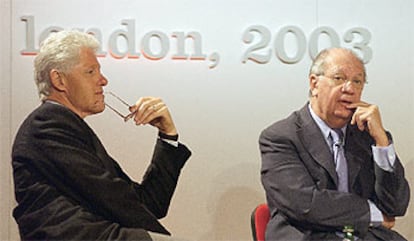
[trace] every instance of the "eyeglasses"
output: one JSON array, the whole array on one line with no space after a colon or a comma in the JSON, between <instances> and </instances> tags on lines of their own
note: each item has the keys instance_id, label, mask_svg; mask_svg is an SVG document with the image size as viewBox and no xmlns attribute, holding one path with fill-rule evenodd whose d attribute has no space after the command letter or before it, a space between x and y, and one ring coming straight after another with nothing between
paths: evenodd
<instances>
[{"instance_id":1,"label":"eyeglasses","mask_svg":"<svg viewBox=\"0 0 414 241\"><path fill-rule=\"evenodd\" d=\"M339 85L347 84L348 82L354 87L359 90L361 90L367 82L365 80L355 79L350 79L352 80L347 79L344 75L340 75L328 76L322 74L317 76L323 76L331 80L334 84L338 86Z\"/></svg>"},{"instance_id":2,"label":"eyeglasses","mask_svg":"<svg viewBox=\"0 0 414 241\"><path fill-rule=\"evenodd\" d=\"M105 105L109 108L119 116L122 117L125 122L126 122L130 119L135 115L137 111L131 112L130 113L129 108L132 106L125 101L114 93L110 91L106 91L103 93L108 94L105 99ZM123 114L120 110L125 108L125 105L127 108L127 114ZM112 98L106 98L108 97L114 97Z\"/></svg>"}]
</instances>

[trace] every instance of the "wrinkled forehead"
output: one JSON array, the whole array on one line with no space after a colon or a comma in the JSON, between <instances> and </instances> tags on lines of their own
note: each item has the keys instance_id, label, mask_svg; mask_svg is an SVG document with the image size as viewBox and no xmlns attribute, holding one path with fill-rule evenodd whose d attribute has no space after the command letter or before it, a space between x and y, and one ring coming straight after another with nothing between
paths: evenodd
<instances>
[{"instance_id":1,"label":"wrinkled forehead","mask_svg":"<svg viewBox=\"0 0 414 241\"><path fill-rule=\"evenodd\" d=\"M342 74L348 77L361 77L365 78L365 69L363 64L358 58L351 54L344 52L337 53L333 53L326 58L325 63L325 71L324 69L325 74Z\"/></svg>"},{"instance_id":2,"label":"wrinkled forehead","mask_svg":"<svg viewBox=\"0 0 414 241\"><path fill-rule=\"evenodd\" d=\"M94 50L90 48L81 48L79 52L79 57L78 62L79 60L79 64L86 65L99 64L96 54Z\"/></svg>"}]
</instances>

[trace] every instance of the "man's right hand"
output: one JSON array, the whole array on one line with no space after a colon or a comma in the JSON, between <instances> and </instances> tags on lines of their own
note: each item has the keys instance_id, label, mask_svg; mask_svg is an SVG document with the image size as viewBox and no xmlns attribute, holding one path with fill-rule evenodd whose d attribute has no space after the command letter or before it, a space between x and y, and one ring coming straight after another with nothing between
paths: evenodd
<instances>
[{"instance_id":1,"label":"man's right hand","mask_svg":"<svg viewBox=\"0 0 414 241\"><path fill-rule=\"evenodd\" d=\"M384 221L383 219L382 226L383 226L388 229L392 229L394 227L395 223L395 217L389 217L383 214Z\"/></svg>"}]
</instances>

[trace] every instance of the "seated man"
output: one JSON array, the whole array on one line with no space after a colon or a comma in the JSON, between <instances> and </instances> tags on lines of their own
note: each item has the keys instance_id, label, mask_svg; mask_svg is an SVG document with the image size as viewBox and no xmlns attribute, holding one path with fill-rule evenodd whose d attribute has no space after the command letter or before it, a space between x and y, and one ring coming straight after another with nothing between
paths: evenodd
<instances>
[{"instance_id":1,"label":"seated man","mask_svg":"<svg viewBox=\"0 0 414 241\"><path fill-rule=\"evenodd\" d=\"M12 213L17 222L22 240L169 240L169 232L156 220L166 216L182 167L191 154L187 147L178 142L178 136L176 128L166 105L158 98L147 97L139 99L136 104L130 108L134 121L140 125L150 124L158 128L159 134L152 160L141 183L134 182L123 171L115 160L108 154L96 135L84 120L85 117L102 112L105 108L103 87L109 82L102 74L95 54L99 47L97 40L91 35L74 31L63 31L51 35L44 42L35 60L35 78L42 103L23 122L15 138L12 151L12 160L17 206Z\"/></svg>"},{"instance_id":2,"label":"seated man","mask_svg":"<svg viewBox=\"0 0 414 241\"><path fill-rule=\"evenodd\" d=\"M362 90L366 81L365 65L352 51L340 48L333 48L322 51L314 61L309 74L310 100L303 108L295 112L285 119L277 122L264 130L259 139L262 158L261 176L271 214L271 218L266 231L266 240L342 240L344 227L351 227L353 234L361 240L406 240L390 228L394 226L396 216L404 215L408 206L410 192L402 164L395 152L390 134L384 130L378 107L361 101Z\"/></svg>"}]
</instances>

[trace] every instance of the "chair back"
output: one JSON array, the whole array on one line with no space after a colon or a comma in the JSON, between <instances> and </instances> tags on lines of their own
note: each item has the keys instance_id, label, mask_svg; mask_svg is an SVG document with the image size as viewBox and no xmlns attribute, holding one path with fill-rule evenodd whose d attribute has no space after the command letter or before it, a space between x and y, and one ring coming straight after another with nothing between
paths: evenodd
<instances>
[{"instance_id":1,"label":"chair back","mask_svg":"<svg viewBox=\"0 0 414 241\"><path fill-rule=\"evenodd\" d=\"M267 204L263 203L256 206L251 215L251 226L253 238L254 241L264 241L265 239L265 233L267 224L270 218L270 212Z\"/></svg>"}]
</instances>

